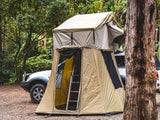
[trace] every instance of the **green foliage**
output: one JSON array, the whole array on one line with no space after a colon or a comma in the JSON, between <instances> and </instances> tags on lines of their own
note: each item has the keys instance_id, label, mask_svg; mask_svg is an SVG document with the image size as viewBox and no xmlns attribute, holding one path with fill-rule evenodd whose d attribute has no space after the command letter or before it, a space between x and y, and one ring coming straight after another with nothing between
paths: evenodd
<instances>
[{"instance_id":1,"label":"green foliage","mask_svg":"<svg viewBox=\"0 0 160 120\"><path fill-rule=\"evenodd\" d=\"M26 72L34 72L44 70L51 70L52 62L52 60L48 60L47 57L49 56L45 55L41 55L37 56L34 56L29 58L26 63Z\"/></svg>"},{"instance_id":2,"label":"green foliage","mask_svg":"<svg viewBox=\"0 0 160 120\"><path fill-rule=\"evenodd\" d=\"M7 60L9 59L4 58L4 56L0 55L0 66L1 64L0 69L0 84L5 84L11 81L10 80L10 79L14 73L12 72L13 68L12 70L13 66L13 63L12 65L13 61L11 60Z\"/></svg>"},{"instance_id":3,"label":"green foliage","mask_svg":"<svg viewBox=\"0 0 160 120\"><path fill-rule=\"evenodd\" d=\"M21 80L21 77L24 71L29 72L34 72L42 70L51 69L52 60L52 51L53 47L52 34L52 30L63 22L70 17L77 14L81 14L102 12L111 11L115 12L116 19L122 28L124 28L125 22L125 18L127 10L126 5L127 7L127 0L37 0L19 0L21 1L15 0L1 0L0 3L1 4L0 9L1 13L0 14L0 18L2 15L2 20L0 24L0 34L2 35L2 39L3 47L2 45L3 54L0 59L0 80L8 80L9 84L16 82ZM159 0L156 0L158 10L160 8L160 4ZM46 50L44 47L44 37L46 37ZM157 26L159 26L159 19L157 19ZM124 43L123 46L124 49Z\"/></svg>"},{"instance_id":4,"label":"green foliage","mask_svg":"<svg viewBox=\"0 0 160 120\"><path fill-rule=\"evenodd\" d=\"M105 7L102 7L106 9L104 10L111 11L115 12L116 19L117 21L120 25L120 26L124 28L125 24L125 22L126 18L125 20L127 9L127 0L105 0L105 2L103 6Z\"/></svg>"},{"instance_id":5,"label":"green foliage","mask_svg":"<svg viewBox=\"0 0 160 120\"><path fill-rule=\"evenodd\" d=\"M71 5L64 0L55 0L51 2L50 5L47 10L46 18L47 26L52 33L52 29L53 29L59 25L74 14L73 10L69 8L71 8Z\"/></svg>"},{"instance_id":6,"label":"green foliage","mask_svg":"<svg viewBox=\"0 0 160 120\"><path fill-rule=\"evenodd\" d=\"M156 26L157 27L159 27L160 29L160 14L159 16L160 12L160 0L156 0L157 13Z\"/></svg>"},{"instance_id":7,"label":"green foliage","mask_svg":"<svg viewBox=\"0 0 160 120\"><path fill-rule=\"evenodd\" d=\"M5 85L10 84L8 85L13 84L17 82L17 75L14 73L10 73L10 75L9 82L5 83Z\"/></svg>"},{"instance_id":8,"label":"green foliage","mask_svg":"<svg viewBox=\"0 0 160 120\"><path fill-rule=\"evenodd\" d=\"M26 67L25 71L30 73L33 72L45 70L51 70L52 62L52 49L53 47L52 42L53 42L52 38L47 38L46 41L47 41L46 45L46 49L45 50L43 45L42 43L44 42L42 39L41 43L42 41L41 45L40 43L38 44L37 45L35 49L36 51L33 50L33 52L35 52L34 56L29 57L26 62ZM37 53L39 54L36 54Z\"/></svg>"},{"instance_id":9,"label":"green foliage","mask_svg":"<svg viewBox=\"0 0 160 120\"><path fill-rule=\"evenodd\" d=\"M159 9L160 11L160 0L156 0L156 5L158 10Z\"/></svg>"},{"instance_id":10,"label":"green foliage","mask_svg":"<svg viewBox=\"0 0 160 120\"><path fill-rule=\"evenodd\" d=\"M157 40L155 43L155 52L156 52L158 57L160 57L159 55L160 53L159 46L160 44Z\"/></svg>"},{"instance_id":11,"label":"green foliage","mask_svg":"<svg viewBox=\"0 0 160 120\"><path fill-rule=\"evenodd\" d=\"M0 84L3 84L9 82L10 77L11 73L10 71L6 70L5 70L0 67Z\"/></svg>"},{"instance_id":12,"label":"green foliage","mask_svg":"<svg viewBox=\"0 0 160 120\"><path fill-rule=\"evenodd\" d=\"M75 11L75 14L80 14L93 13L102 12L111 11L115 12L116 18L119 24L123 27L124 27L125 23L125 18L127 10L126 5L127 7L127 1L125 0L69 0L69 1L71 5L71 9Z\"/></svg>"},{"instance_id":13,"label":"green foliage","mask_svg":"<svg viewBox=\"0 0 160 120\"><path fill-rule=\"evenodd\" d=\"M73 0L71 1L70 2L70 3L72 7L72 10L73 8L75 12L73 13L78 14L82 14L91 13L102 12L103 10L102 6L103 8L103 2L100 0L81 0L83 1L79 0Z\"/></svg>"}]
</instances>

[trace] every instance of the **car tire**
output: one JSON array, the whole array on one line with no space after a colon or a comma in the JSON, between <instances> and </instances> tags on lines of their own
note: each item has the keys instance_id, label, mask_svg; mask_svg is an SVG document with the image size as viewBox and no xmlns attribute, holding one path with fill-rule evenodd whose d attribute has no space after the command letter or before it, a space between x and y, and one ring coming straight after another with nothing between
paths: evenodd
<instances>
[{"instance_id":1,"label":"car tire","mask_svg":"<svg viewBox=\"0 0 160 120\"><path fill-rule=\"evenodd\" d=\"M39 103L41 100L44 94L45 90L45 88L46 88L44 84L36 84L34 85L33 85L30 91L30 96L33 102L35 103Z\"/></svg>"},{"instance_id":2,"label":"car tire","mask_svg":"<svg viewBox=\"0 0 160 120\"><path fill-rule=\"evenodd\" d=\"M159 93L160 93L160 88L156 91Z\"/></svg>"}]
</instances>

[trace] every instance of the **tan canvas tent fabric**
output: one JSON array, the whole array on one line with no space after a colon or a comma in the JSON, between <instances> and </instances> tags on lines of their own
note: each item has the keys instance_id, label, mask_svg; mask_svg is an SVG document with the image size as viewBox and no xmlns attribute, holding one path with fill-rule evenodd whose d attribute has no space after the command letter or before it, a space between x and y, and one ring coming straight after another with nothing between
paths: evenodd
<instances>
[{"instance_id":1,"label":"tan canvas tent fabric","mask_svg":"<svg viewBox=\"0 0 160 120\"><path fill-rule=\"evenodd\" d=\"M36 111L36 113L41 113L62 114L102 114L114 112L121 112L123 111L124 103L124 89L121 80L120 75L119 77L117 66L115 61L113 52L106 51L104 52L112 54L110 59L113 60L113 63L117 73L119 82L120 82L120 87L119 87L115 89L113 82L110 77L109 72L113 72L108 70L105 64L105 62L102 54L101 51L94 48L81 48L82 53L81 60L81 69L80 88L81 86L80 95L78 109L74 110L70 110L60 109L56 106L56 76L57 66L59 62L60 54L59 50L55 50L54 55L52 71L50 79L45 93L43 98ZM68 91L68 88L65 90Z\"/></svg>"},{"instance_id":2,"label":"tan canvas tent fabric","mask_svg":"<svg viewBox=\"0 0 160 120\"><path fill-rule=\"evenodd\" d=\"M111 44L116 46L116 43L112 43L115 41L120 40L123 33L114 23L114 15L111 11L107 13L103 13L84 15L79 15L72 18L68 20L54 30L53 36L54 44L54 51L53 64L50 78L44 95L41 101L36 110L36 113L59 114L77 114L81 115L86 114L103 114L117 112L122 112L124 105L124 88L120 77L115 59L113 50L111 50ZM90 24L86 24L93 19L96 19Z\"/></svg>"},{"instance_id":3,"label":"tan canvas tent fabric","mask_svg":"<svg viewBox=\"0 0 160 120\"><path fill-rule=\"evenodd\" d=\"M118 49L120 45L124 40L123 34L124 34L123 30L117 27L116 21L114 17L114 13L112 12L105 12L103 13L90 14L78 15L74 16L71 18L67 20L62 24L53 30L54 49L55 49L63 47L71 47L69 46L76 47L92 47L100 49L111 49L116 50ZM119 38L121 39L116 40L119 36L123 36Z\"/></svg>"}]
</instances>

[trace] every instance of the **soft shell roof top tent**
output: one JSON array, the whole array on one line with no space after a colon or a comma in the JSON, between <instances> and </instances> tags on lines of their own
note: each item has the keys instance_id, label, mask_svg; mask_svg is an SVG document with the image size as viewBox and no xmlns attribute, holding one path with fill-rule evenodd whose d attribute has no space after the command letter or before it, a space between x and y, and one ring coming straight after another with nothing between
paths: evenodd
<instances>
[{"instance_id":1,"label":"soft shell roof top tent","mask_svg":"<svg viewBox=\"0 0 160 120\"><path fill-rule=\"evenodd\" d=\"M43 98L42 98L41 102L36 110L36 113L62 114L104 114L114 112L122 112L124 105L124 89L117 67L115 60L113 51L110 49L116 48L114 44L119 44L118 42L114 42L119 36L123 36L123 31L119 29L116 25L109 25L115 21L112 11L105 13L98 13L94 14L78 15L73 17L66 21L61 25L53 30L54 50L53 65L51 75ZM62 64L58 66L59 63L63 63Z\"/></svg>"},{"instance_id":2,"label":"soft shell roof top tent","mask_svg":"<svg viewBox=\"0 0 160 120\"><path fill-rule=\"evenodd\" d=\"M79 15L73 16L73 17L67 20L62 24L53 30L54 31L53 35L54 45L54 49L65 47L73 47L77 46L82 47L92 47L102 49L110 49L117 50L124 40L124 31L117 27L117 26L115 18L113 12L107 12L103 13L89 14Z\"/></svg>"}]
</instances>

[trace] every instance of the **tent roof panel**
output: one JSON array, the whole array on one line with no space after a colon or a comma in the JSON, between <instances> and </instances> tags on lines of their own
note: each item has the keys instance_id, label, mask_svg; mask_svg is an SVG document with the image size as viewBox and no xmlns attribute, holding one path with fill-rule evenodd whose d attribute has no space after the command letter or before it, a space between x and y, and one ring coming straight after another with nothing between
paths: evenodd
<instances>
[{"instance_id":1,"label":"tent roof panel","mask_svg":"<svg viewBox=\"0 0 160 120\"><path fill-rule=\"evenodd\" d=\"M88 14L76 15L72 17L67 20L62 24L53 30L55 32L59 31L68 32L78 31L89 30L95 30L99 28L106 23L111 22L109 21L115 20L114 15L114 13L112 12L102 12L104 13L100 13Z\"/></svg>"}]
</instances>

